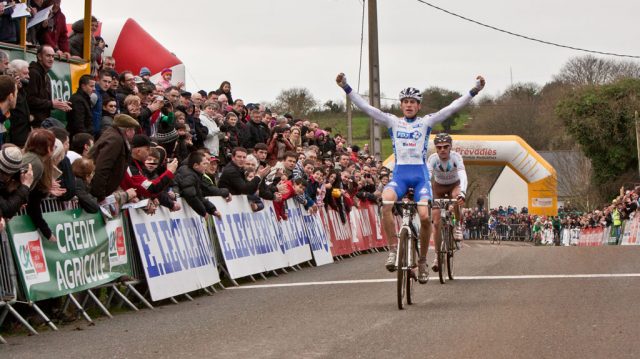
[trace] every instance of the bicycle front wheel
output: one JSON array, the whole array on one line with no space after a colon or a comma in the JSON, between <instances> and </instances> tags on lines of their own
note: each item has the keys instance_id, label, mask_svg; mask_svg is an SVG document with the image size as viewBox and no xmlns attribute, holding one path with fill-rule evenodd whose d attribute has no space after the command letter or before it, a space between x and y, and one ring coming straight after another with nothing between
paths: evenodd
<instances>
[{"instance_id":1,"label":"bicycle front wheel","mask_svg":"<svg viewBox=\"0 0 640 359\"><path fill-rule=\"evenodd\" d=\"M407 283L408 272L405 270L407 266L407 253L406 246L407 248L408 237L409 233L407 228L402 228L400 234L398 243L397 264L397 297L398 309L404 309L404 299Z\"/></svg>"},{"instance_id":2,"label":"bicycle front wheel","mask_svg":"<svg viewBox=\"0 0 640 359\"><path fill-rule=\"evenodd\" d=\"M407 257L412 259L408 264L408 268L406 278L406 288L407 304L412 305L414 301L414 291L415 283L417 279L415 274L414 269L418 260L417 239L412 233L410 242L406 247ZM408 254L411 253L411 256Z\"/></svg>"},{"instance_id":3,"label":"bicycle front wheel","mask_svg":"<svg viewBox=\"0 0 640 359\"><path fill-rule=\"evenodd\" d=\"M446 243L449 233L446 233L449 229L447 225L441 225L440 240L440 246L436 249L437 253L438 263L438 270L440 283L443 284L445 283L445 275L444 270L445 272L446 250L447 245Z\"/></svg>"},{"instance_id":4,"label":"bicycle front wheel","mask_svg":"<svg viewBox=\"0 0 640 359\"><path fill-rule=\"evenodd\" d=\"M454 251L455 245L454 240L452 235L449 235L446 242L447 242L446 255L446 264L447 272L449 280L453 280L454 279L453 274L453 261Z\"/></svg>"}]
</instances>

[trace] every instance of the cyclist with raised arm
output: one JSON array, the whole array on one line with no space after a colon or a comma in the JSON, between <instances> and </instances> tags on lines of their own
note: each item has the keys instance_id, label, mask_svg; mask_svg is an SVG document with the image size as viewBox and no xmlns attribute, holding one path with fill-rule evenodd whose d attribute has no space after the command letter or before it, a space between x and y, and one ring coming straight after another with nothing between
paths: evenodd
<instances>
[{"instance_id":1,"label":"cyclist with raised arm","mask_svg":"<svg viewBox=\"0 0 640 359\"><path fill-rule=\"evenodd\" d=\"M399 95L400 105L403 117L398 117L392 114L386 113L370 105L349 87L345 74L339 73L336 79L337 84L344 90L353 103L375 121L388 127L393 146L395 158L395 165L393 173L393 180L386 185L381 196L384 201L397 201L404 196L409 188L414 188L416 201L427 202L432 199L431 186L429 180L429 171L425 161L429 135L433 126L443 121L469 103L474 96L484 88L485 81L481 76L477 77L475 86L466 94L455 100L451 104L437 112L421 117L416 116L421 107L422 96L418 89L410 87L402 90ZM428 246L428 241L431 229L428 208L420 205L418 212L421 224L420 233L420 259L418 263L418 280L422 285L428 281L428 269L426 261ZM382 225L388 240L389 254L385 266L391 272L395 271L397 240L391 205L384 204L382 210Z\"/></svg>"},{"instance_id":2,"label":"cyclist with raised arm","mask_svg":"<svg viewBox=\"0 0 640 359\"><path fill-rule=\"evenodd\" d=\"M456 152L451 150L452 146L452 139L450 135L446 133L441 133L435 136L434 141L436 152L429 156L427 163L433 183L433 193L435 199L456 199L457 203L455 204L453 212L457 221L456 227L454 231L454 239L459 242L462 238L462 231L460 223L461 215L461 208L465 202L466 191L468 182L462 156ZM432 211L434 228L431 236L435 244L435 248L440 248L440 226L439 228L441 214L439 210ZM437 255L432 266L433 271L438 271ZM433 208L439 208L439 204L435 203Z\"/></svg>"}]
</instances>

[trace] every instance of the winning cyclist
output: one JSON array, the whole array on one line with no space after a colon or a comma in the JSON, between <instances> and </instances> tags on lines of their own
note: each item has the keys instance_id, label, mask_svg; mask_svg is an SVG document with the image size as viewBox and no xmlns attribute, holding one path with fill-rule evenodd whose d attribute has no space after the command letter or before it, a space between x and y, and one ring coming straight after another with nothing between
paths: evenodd
<instances>
[{"instance_id":1,"label":"winning cyclist","mask_svg":"<svg viewBox=\"0 0 640 359\"><path fill-rule=\"evenodd\" d=\"M462 156L456 152L451 150L452 144L452 140L451 136L445 133L441 133L435 136L434 141L436 152L429 156L427 163L433 181L433 193L435 199L441 199L446 198L458 200L454 207L454 211L457 223L454 233L454 239L458 241L462 239L462 230L460 226L461 208L464 204L467 186L467 177L463 161ZM432 211L434 228L431 235L434 240L435 248L440 248L440 244L441 240L439 231L440 217L440 210ZM433 271L438 271L437 255L432 266ZM438 207L437 203L434 207Z\"/></svg>"},{"instance_id":2,"label":"winning cyclist","mask_svg":"<svg viewBox=\"0 0 640 359\"><path fill-rule=\"evenodd\" d=\"M336 79L337 84L344 90L354 104L374 120L388 127L393 146L395 158L395 167L393 173L393 180L386 185L381 196L384 201L396 201L405 195L409 187L414 188L416 199L422 202L427 202L432 198L428 169L425 160L429 135L433 126L443 121L469 103L474 96L484 88L485 81L481 76L477 77L475 86L467 93L439 111L422 117L416 116L421 107L421 94L418 89L409 87L401 91L399 97L401 110L403 114L402 118L383 112L376 108L371 106L348 86L345 74L339 73ZM420 206L418 212L421 224L420 235L420 258L418 268L418 281L423 284L428 281L428 270L426 260L430 230L430 225L428 208ZM390 249L385 265L388 270L393 272L395 268L397 244L394 221L392 211L392 205L383 205L382 214L382 222Z\"/></svg>"}]
</instances>

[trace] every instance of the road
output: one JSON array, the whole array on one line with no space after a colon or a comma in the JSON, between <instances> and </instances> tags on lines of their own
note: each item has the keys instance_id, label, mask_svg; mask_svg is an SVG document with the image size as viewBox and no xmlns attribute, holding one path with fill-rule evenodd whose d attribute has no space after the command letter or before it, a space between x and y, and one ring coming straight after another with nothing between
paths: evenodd
<instances>
[{"instance_id":1,"label":"road","mask_svg":"<svg viewBox=\"0 0 640 359\"><path fill-rule=\"evenodd\" d=\"M417 303L400 312L396 305L394 277L382 268L386 253L366 254L322 267L310 268L220 292L212 296L200 296L193 301L160 306L154 311L128 312L116 315L113 319L98 319L95 327L79 321L63 327L59 332L46 331L37 337L15 336L7 338L10 344L0 346L0 358L178 358L446 358L637 358L640 354L640 311L637 307L640 296L640 247L533 247L527 244L503 242L500 246L470 240L456 256L456 273L460 278L441 286L433 272L427 285L416 287Z\"/></svg>"}]
</instances>

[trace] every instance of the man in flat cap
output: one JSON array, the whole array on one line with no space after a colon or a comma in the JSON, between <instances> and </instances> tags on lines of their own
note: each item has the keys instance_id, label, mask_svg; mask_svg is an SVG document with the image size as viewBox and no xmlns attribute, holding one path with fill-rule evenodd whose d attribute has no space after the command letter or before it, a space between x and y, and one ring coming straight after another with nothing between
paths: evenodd
<instances>
[{"instance_id":1,"label":"man in flat cap","mask_svg":"<svg viewBox=\"0 0 640 359\"><path fill-rule=\"evenodd\" d=\"M131 152L130 143L140 125L135 119L128 115L124 114L119 114L114 117L112 126L107 128L96 142L89 153L89 157L93 159L95 164L95 172L91 186L91 194L97 198L99 202L103 200L117 189L123 178L131 157ZM129 198L132 193L127 190Z\"/></svg>"}]
</instances>

